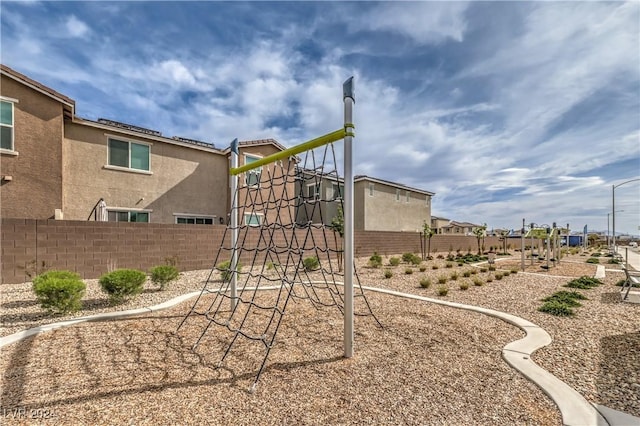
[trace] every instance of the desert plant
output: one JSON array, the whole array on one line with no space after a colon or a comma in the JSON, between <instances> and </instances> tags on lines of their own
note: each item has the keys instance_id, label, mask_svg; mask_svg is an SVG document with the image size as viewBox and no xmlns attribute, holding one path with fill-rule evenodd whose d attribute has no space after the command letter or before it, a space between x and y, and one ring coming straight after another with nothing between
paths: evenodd
<instances>
[{"instance_id":1,"label":"desert plant","mask_svg":"<svg viewBox=\"0 0 640 426\"><path fill-rule=\"evenodd\" d=\"M469 270L463 272L463 277L470 277L471 275L471 271Z\"/></svg>"},{"instance_id":2,"label":"desert plant","mask_svg":"<svg viewBox=\"0 0 640 426\"><path fill-rule=\"evenodd\" d=\"M419 272L425 272L427 268L426 266L420 266L419 270L421 271Z\"/></svg>"},{"instance_id":3,"label":"desert plant","mask_svg":"<svg viewBox=\"0 0 640 426\"><path fill-rule=\"evenodd\" d=\"M458 273L454 272L450 275L450 279L454 281L458 279L459 276Z\"/></svg>"},{"instance_id":4,"label":"desert plant","mask_svg":"<svg viewBox=\"0 0 640 426\"><path fill-rule=\"evenodd\" d=\"M99 283L101 287L109 296L110 302L113 304L119 303L136 296L142 292L144 283L146 280L146 274L141 271L133 269L120 269L103 275L99 279Z\"/></svg>"},{"instance_id":5,"label":"desert plant","mask_svg":"<svg viewBox=\"0 0 640 426\"><path fill-rule=\"evenodd\" d=\"M609 259L607 263L610 264L620 264L620 261L619 260L615 258L610 258L612 259Z\"/></svg>"},{"instance_id":6,"label":"desert plant","mask_svg":"<svg viewBox=\"0 0 640 426\"><path fill-rule=\"evenodd\" d=\"M458 262L458 264L456 265L460 266L464 266L464 262Z\"/></svg>"},{"instance_id":7,"label":"desert plant","mask_svg":"<svg viewBox=\"0 0 640 426\"><path fill-rule=\"evenodd\" d=\"M315 256L311 256L304 259L303 258L303 263L305 270L306 271L310 272L318 269L320 265L319 266L319 261L317 257Z\"/></svg>"},{"instance_id":8,"label":"desert plant","mask_svg":"<svg viewBox=\"0 0 640 426\"><path fill-rule=\"evenodd\" d=\"M600 263L598 258L594 257L593 257L586 259L586 263L594 264L598 264Z\"/></svg>"},{"instance_id":9,"label":"desert plant","mask_svg":"<svg viewBox=\"0 0 640 426\"><path fill-rule=\"evenodd\" d=\"M482 267L481 269L480 267L480 272L484 273L487 272L487 268Z\"/></svg>"},{"instance_id":10,"label":"desert plant","mask_svg":"<svg viewBox=\"0 0 640 426\"><path fill-rule=\"evenodd\" d=\"M495 279L492 276L488 276L486 279L487 284L488 283L490 283Z\"/></svg>"},{"instance_id":11,"label":"desert plant","mask_svg":"<svg viewBox=\"0 0 640 426\"><path fill-rule=\"evenodd\" d=\"M513 274L517 274L519 272L518 269L514 268L512 268L511 270L510 268L510 273Z\"/></svg>"},{"instance_id":12,"label":"desert plant","mask_svg":"<svg viewBox=\"0 0 640 426\"><path fill-rule=\"evenodd\" d=\"M438 295L442 296L446 296L447 295L449 290L447 286L443 285L439 286L437 291Z\"/></svg>"},{"instance_id":13,"label":"desert plant","mask_svg":"<svg viewBox=\"0 0 640 426\"><path fill-rule=\"evenodd\" d=\"M461 281L459 285L460 290L467 290L469 287L469 283L465 281Z\"/></svg>"},{"instance_id":14,"label":"desert plant","mask_svg":"<svg viewBox=\"0 0 640 426\"><path fill-rule=\"evenodd\" d=\"M397 257L393 257L389 258L389 264L392 266L398 266L400 262L400 259Z\"/></svg>"},{"instance_id":15,"label":"desert plant","mask_svg":"<svg viewBox=\"0 0 640 426\"><path fill-rule=\"evenodd\" d=\"M375 253L369 258L369 266L373 268L380 268L382 265L382 258L377 252L373 252Z\"/></svg>"},{"instance_id":16,"label":"desert plant","mask_svg":"<svg viewBox=\"0 0 640 426\"><path fill-rule=\"evenodd\" d=\"M420 286L423 288L429 288L431 285L432 284L430 279L426 278L424 278L420 280Z\"/></svg>"},{"instance_id":17,"label":"desert plant","mask_svg":"<svg viewBox=\"0 0 640 426\"><path fill-rule=\"evenodd\" d=\"M510 275L510 271L504 271L503 274L504 277L508 277Z\"/></svg>"},{"instance_id":18,"label":"desert plant","mask_svg":"<svg viewBox=\"0 0 640 426\"><path fill-rule=\"evenodd\" d=\"M438 254L436 258L439 259L444 259L444 255L442 254Z\"/></svg>"},{"instance_id":19,"label":"desert plant","mask_svg":"<svg viewBox=\"0 0 640 426\"><path fill-rule=\"evenodd\" d=\"M57 313L64 313L76 311L81 308L81 300L85 292L86 286L78 274L70 271L58 271L54 270L38 275L33 279L32 288L41 307L50 311Z\"/></svg>"},{"instance_id":20,"label":"desert plant","mask_svg":"<svg viewBox=\"0 0 640 426\"><path fill-rule=\"evenodd\" d=\"M432 270L435 270L439 269L438 265L432 265Z\"/></svg>"},{"instance_id":21,"label":"desert plant","mask_svg":"<svg viewBox=\"0 0 640 426\"><path fill-rule=\"evenodd\" d=\"M176 279L179 275L179 271L175 266L169 265L161 265L155 267L151 269L151 280L154 284L159 285L160 290L164 290L166 288L167 284Z\"/></svg>"},{"instance_id":22,"label":"desert plant","mask_svg":"<svg viewBox=\"0 0 640 426\"><path fill-rule=\"evenodd\" d=\"M492 265L491 264L488 268L489 271L496 271L496 267Z\"/></svg>"},{"instance_id":23,"label":"desert plant","mask_svg":"<svg viewBox=\"0 0 640 426\"><path fill-rule=\"evenodd\" d=\"M544 303L538 310L542 312L548 313L557 316L570 316L574 314L573 309L565 303L560 302L556 300L552 300Z\"/></svg>"},{"instance_id":24,"label":"desert plant","mask_svg":"<svg viewBox=\"0 0 640 426\"><path fill-rule=\"evenodd\" d=\"M231 264L230 260L219 263L215 268L220 271L222 282L230 282L232 275ZM242 265L238 260L236 269L239 273L242 269Z\"/></svg>"},{"instance_id":25,"label":"desert plant","mask_svg":"<svg viewBox=\"0 0 640 426\"><path fill-rule=\"evenodd\" d=\"M501 273L496 273L495 275L495 279L497 280L501 280L503 278L503 274Z\"/></svg>"},{"instance_id":26,"label":"desert plant","mask_svg":"<svg viewBox=\"0 0 640 426\"><path fill-rule=\"evenodd\" d=\"M578 307L583 306L576 300L587 300L587 297L578 292L574 291L558 291L552 295L542 300L542 301L546 302L553 301L557 301L565 304L571 307Z\"/></svg>"},{"instance_id":27,"label":"desert plant","mask_svg":"<svg viewBox=\"0 0 640 426\"><path fill-rule=\"evenodd\" d=\"M446 268L453 268L453 264L451 263L446 263Z\"/></svg>"},{"instance_id":28,"label":"desert plant","mask_svg":"<svg viewBox=\"0 0 640 426\"><path fill-rule=\"evenodd\" d=\"M438 277L438 283L441 284L445 284L447 281L448 280L446 276L442 276Z\"/></svg>"},{"instance_id":29,"label":"desert plant","mask_svg":"<svg viewBox=\"0 0 640 426\"><path fill-rule=\"evenodd\" d=\"M581 289L589 289L601 285L603 282L598 279L586 276L581 277L570 281L565 285L565 287Z\"/></svg>"},{"instance_id":30,"label":"desert plant","mask_svg":"<svg viewBox=\"0 0 640 426\"><path fill-rule=\"evenodd\" d=\"M412 272L414 272L412 268L406 268L405 270L405 274L410 275L414 273Z\"/></svg>"},{"instance_id":31,"label":"desert plant","mask_svg":"<svg viewBox=\"0 0 640 426\"><path fill-rule=\"evenodd\" d=\"M627 281L626 279L622 279L615 283L616 286L622 286L627 283ZM631 287L638 288L640 288L640 284L634 283L632 283Z\"/></svg>"},{"instance_id":32,"label":"desert plant","mask_svg":"<svg viewBox=\"0 0 640 426\"><path fill-rule=\"evenodd\" d=\"M392 271L388 269L387 268L384 272L384 277L388 279L392 277L393 275Z\"/></svg>"},{"instance_id":33,"label":"desert plant","mask_svg":"<svg viewBox=\"0 0 640 426\"><path fill-rule=\"evenodd\" d=\"M473 284L476 286L481 286L485 283L482 280L476 277L476 278L473 279Z\"/></svg>"}]
</instances>

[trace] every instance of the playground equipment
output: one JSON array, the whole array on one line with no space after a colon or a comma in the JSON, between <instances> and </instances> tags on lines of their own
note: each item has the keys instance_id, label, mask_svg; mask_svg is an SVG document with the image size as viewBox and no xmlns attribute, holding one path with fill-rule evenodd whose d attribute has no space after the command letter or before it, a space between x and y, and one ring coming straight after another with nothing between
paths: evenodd
<instances>
[{"instance_id":1,"label":"playground equipment","mask_svg":"<svg viewBox=\"0 0 640 426\"><path fill-rule=\"evenodd\" d=\"M178 330L193 316L203 317L208 321L193 347L194 351L212 325L220 327L231 336L220 362L220 367L239 337L264 345L265 354L250 391L254 390L264 368L290 300L306 299L317 308L328 306L336 307L343 315L344 357L352 357L354 349L354 315L371 316L379 325L364 294L354 267L352 139L354 135L352 112L354 101L353 76L343 84L344 127L338 130L267 157L239 166L240 150L236 139L231 146L231 200L230 219L211 271L198 298L180 324ZM334 143L344 139L343 169L344 173L344 195L341 188ZM337 204L344 218L337 218L328 225L325 215L330 204ZM344 271L338 261L344 254ZM296 214L301 210L306 213L302 216ZM356 297L359 304L356 309L354 301ZM354 283L358 291L354 295ZM240 175L245 178L239 183ZM242 262L249 266L242 268Z\"/></svg>"}]
</instances>

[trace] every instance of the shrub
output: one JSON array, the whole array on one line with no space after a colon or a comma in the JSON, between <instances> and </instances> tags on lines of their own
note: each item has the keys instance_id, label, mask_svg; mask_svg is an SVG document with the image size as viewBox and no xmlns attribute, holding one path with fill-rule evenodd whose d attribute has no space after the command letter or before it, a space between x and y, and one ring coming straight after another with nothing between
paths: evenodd
<instances>
[{"instance_id":1,"label":"shrub","mask_svg":"<svg viewBox=\"0 0 640 426\"><path fill-rule=\"evenodd\" d=\"M389 258L389 264L392 266L398 266L400 262L400 259L396 257L393 257Z\"/></svg>"},{"instance_id":2,"label":"shrub","mask_svg":"<svg viewBox=\"0 0 640 426\"><path fill-rule=\"evenodd\" d=\"M380 268L382 265L382 258L377 252L373 252L375 253L369 258L369 265L373 268Z\"/></svg>"},{"instance_id":3,"label":"shrub","mask_svg":"<svg viewBox=\"0 0 640 426\"><path fill-rule=\"evenodd\" d=\"M303 260L303 264L305 269L305 271L313 271L318 269L319 267L319 262L318 258L314 256L309 256L311 257L308 257Z\"/></svg>"},{"instance_id":4,"label":"shrub","mask_svg":"<svg viewBox=\"0 0 640 426\"><path fill-rule=\"evenodd\" d=\"M446 263L446 268L453 268L453 264L451 263Z\"/></svg>"},{"instance_id":5,"label":"shrub","mask_svg":"<svg viewBox=\"0 0 640 426\"><path fill-rule=\"evenodd\" d=\"M510 272L508 271L504 271L503 274L504 277L506 277L510 275Z\"/></svg>"},{"instance_id":6,"label":"shrub","mask_svg":"<svg viewBox=\"0 0 640 426\"><path fill-rule=\"evenodd\" d=\"M440 254L438 254L437 257L437 259L444 259L444 255Z\"/></svg>"},{"instance_id":7,"label":"shrub","mask_svg":"<svg viewBox=\"0 0 640 426\"><path fill-rule=\"evenodd\" d=\"M586 263L594 264L598 264L600 263L598 258L593 257L586 259Z\"/></svg>"},{"instance_id":8,"label":"shrub","mask_svg":"<svg viewBox=\"0 0 640 426\"><path fill-rule=\"evenodd\" d=\"M119 303L135 296L142 292L144 283L146 279L146 274L141 271L133 269L120 269L100 276L99 281L101 287L109 296L111 303Z\"/></svg>"},{"instance_id":9,"label":"shrub","mask_svg":"<svg viewBox=\"0 0 640 426\"><path fill-rule=\"evenodd\" d=\"M482 280L476 277L476 278L473 279L473 284L476 286L483 286L483 284L484 284Z\"/></svg>"},{"instance_id":10,"label":"shrub","mask_svg":"<svg viewBox=\"0 0 640 426\"><path fill-rule=\"evenodd\" d=\"M392 271L388 269L387 268L384 272L384 277L388 279L392 277L393 275Z\"/></svg>"},{"instance_id":11,"label":"shrub","mask_svg":"<svg viewBox=\"0 0 640 426\"><path fill-rule=\"evenodd\" d=\"M486 280L487 284L488 283L492 282L494 278L492 276L488 276Z\"/></svg>"},{"instance_id":12,"label":"shrub","mask_svg":"<svg viewBox=\"0 0 640 426\"><path fill-rule=\"evenodd\" d=\"M517 274L519 272L517 268L512 268L510 271L511 274Z\"/></svg>"},{"instance_id":13,"label":"shrub","mask_svg":"<svg viewBox=\"0 0 640 426\"><path fill-rule=\"evenodd\" d=\"M471 275L471 271L464 271L463 273L463 277L470 277Z\"/></svg>"},{"instance_id":14,"label":"shrub","mask_svg":"<svg viewBox=\"0 0 640 426\"><path fill-rule=\"evenodd\" d=\"M79 275L70 271L57 271L53 270L37 276L33 279L32 288L41 307L56 313L64 313L76 311L81 308L81 301L86 289L85 283L81 280Z\"/></svg>"},{"instance_id":15,"label":"shrub","mask_svg":"<svg viewBox=\"0 0 640 426\"><path fill-rule=\"evenodd\" d=\"M497 280L501 280L503 278L503 274L501 273L496 273L495 275L495 279Z\"/></svg>"},{"instance_id":16,"label":"shrub","mask_svg":"<svg viewBox=\"0 0 640 426\"><path fill-rule=\"evenodd\" d=\"M414 271L412 270L414 269L408 268L405 269L405 274L410 275L411 273L412 275Z\"/></svg>"},{"instance_id":17,"label":"shrub","mask_svg":"<svg viewBox=\"0 0 640 426\"><path fill-rule=\"evenodd\" d=\"M469 283L465 281L461 282L460 282L459 286L460 290L467 290L469 287Z\"/></svg>"},{"instance_id":18,"label":"shrub","mask_svg":"<svg viewBox=\"0 0 640 426\"><path fill-rule=\"evenodd\" d=\"M612 259L609 259L607 263L610 264L619 264L620 262L619 260L615 258L610 258Z\"/></svg>"},{"instance_id":19,"label":"shrub","mask_svg":"<svg viewBox=\"0 0 640 426\"><path fill-rule=\"evenodd\" d=\"M492 265L488 267L488 270L491 271L495 271L496 269L496 267Z\"/></svg>"},{"instance_id":20,"label":"shrub","mask_svg":"<svg viewBox=\"0 0 640 426\"><path fill-rule=\"evenodd\" d=\"M558 316L570 316L574 314L573 309L565 303L560 302L556 300L546 301L538 310L547 313Z\"/></svg>"},{"instance_id":21,"label":"shrub","mask_svg":"<svg viewBox=\"0 0 640 426\"><path fill-rule=\"evenodd\" d=\"M470 271L472 275L475 275L479 272L475 269L473 269Z\"/></svg>"},{"instance_id":22,"label":"shrub","mask_svg":"<svg viewBox=\"0 0 640 426\"><path fill-rule=\"evenodd\" d=\"M583 295L575 291L558 291L552 295L542 300L542 301L546 302L553 301L557 301L571 307L578 307L583 306L576 300L586 300L587 298Z\"/></svg>"},{"instance_id":23,"label":"shrub","mask_svg":"<svg viewBox=\"0 0 640 426\"><path fill-rule=\"evenodd\" d=\"M421 260L420 256L414 255L411 260L410 263L416 266L421 264L422 262L422 258Z\"/></svg>"},{"instance_id":24,"label":"shrub","mask_svg":"<svg viewBox=\"0 0 640 426\"><path fill-rule=\"evenodd\" d=\"M488 269L483 267L481 269L480 267L480 272L484 273L487 272Z\"/></svg>"},{"instance_id":25,"label":"shrub","mask_svg":"<svg viewBox=\"0 0 640 426\"><path fill-rule=\"evenodd\" d=\"M432 265L432 270L435 270L439 269L438 265Z\"/></svg>"},{"instance_id":26,"label":"shrub","mask_svg":"<svg viewBox=\"0 0 640 426\"><path fill-rule=\"evenodd\" d=\"M168 283L176 279L179 275L179 271L175 266L169 265L160 265L162 266L157 266L151 269L151 281L155 284L160 286L160 290L164 290Z\"/></svg>"},{"instance_id":27,"label":"shrub","mask_svg":"<svg viewBox=\"0 0 640 426\"><path fill-rule=\"evenodd\" d=\"M427 268L426 266L420 266L419 270L421 271L419 272L425 272Z\"/></svg>"},{"instance_id":28,"label":"shrub","mask_svg":"<svg viewBox=\"0 0 640 426\"><path fill-rule=\"evenodd\" d=\"M458 279L458 273L454 272L450 275L450 279L454 281Z\"/></svg>"},{"instance_id":29,"label":"shrub","mask_svg":"<svg viewBox=\"0 0 640 426\"><path fill-rule=\"evenodd\" d=\"M438 283L441 284L445 284L447 281L448 280L446 276L442 276L438 277Z\"/></svg>"},{"instance_id":30,"label":"shrub","mask_svg":"<svg viewBox=\"0 0 640 426\"><path fill-rule=\"evenodd\" d=\"M220 271L222 281L225 282L229 282L231 279L233 270L232 272L231 267L230 269L231 261L230 260L219 263L216 267L217 270ZM242 265L238 260L237 266L237 270L238 272L242 270Z\"/></svg>"},{"instance_id":31,"label":"shrub","mask_svg":"<svg viewBox=\"0 0 640 426\"><path fill-rule=\"evenodd\" d=\"M275 263L271 261L270 261L266 263L267 269L268 271L273 269L279 265Z\"/></svg>"},{"instance_id":32,"label":"shrub","mask_svg":"<svg viewBox=\"0 0 640 426\"><path fill-rule=\"evenodd\" d=\"M621 279L614 285L619 286L623 286L628 281L625 279ZM632 283L632 287L636 288L640 288L640 284L634 283Z\"/></svg>"},{"instance_id":33,"label":"shrub","mask_svg":"<svg viewBox=\"0 0 640 426\"><path fill-rule=\"evenodd\" d=\"M429 288L431 285L431 280L427 278L424 278L420 280L420 286L423 288Z\"/></svg>"},{"instance_id":34,"label":"shrub","mask_svg":"<svg viewBox=\"0 0 640 426\"><path fill-rule=\"evenodd\" d=\"M462 262L458 262L458 264L456 265L460 266L464 266L464 263Z\"/></svg>"},{"instance_id":35,"label":"shrub","mask_svg":"<svg viewBox=\"0 0 640 426\"><path fill-rule=\"evenodd\" d=\"M414 253L407 252L407 253L402 254L402 260L406 263L411 263L414 256L415 256Z\"/></svg>"},{"instance_id":36,"label":"shrub","mask_svg":"<svg viewBox=\"0 0 640 426\"><path fill-rule=\"evenodd\" d=\"M595 287L603 283L598 279L586 276L581 277L570 281L565 285L565 287L581 289L589 289Z\"/></svg>"},{"instance_id":37,"label":"shrub","mask_svg":"<svg viewBox=\"0 0 640 426\"><path fill-rule=\"evenodd\" d=\"M439 286L437 291L439 296L446 296L448 293L448 287L444 285L440 285L442 286Z\"/></svg>"}]
</instances>

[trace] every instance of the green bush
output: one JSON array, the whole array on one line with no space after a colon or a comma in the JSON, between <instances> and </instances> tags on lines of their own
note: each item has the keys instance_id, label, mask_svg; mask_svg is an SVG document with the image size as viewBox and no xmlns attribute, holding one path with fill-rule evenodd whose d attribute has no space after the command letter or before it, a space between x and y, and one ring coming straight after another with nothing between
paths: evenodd
<instances>
[{"instance_id":1,"label":"green bush","mask_svg":"<svg viewBox=\"0 0 640 426\"><path fill-rule=\"evenodd\" d=\"M494 279L492 276L488 276L486 280L487 283L491 283Z\"/></svg>"},{"instance_id":2,"label":"green bush","mask_svg":"<svg viewBox=\"0 0 640 426\"><path fill-rule=\"evenodd\" d=\"M175 266L169 265L161 265L155 267L151 269L151 280L154 284L159 285L161 291L166 288L167 284L176 279L179 275L179 271Z\"/></svg>"},{"instance_id":3,"label":"green bush","mask_svg":"<svg viewBox=\"0 0 640 426\"><path fill-rule=\"evenodd\" d=\"M476 277L476 278L473 279L473 284L476 286L482 286L484 284L482 280Z\"/></svg>"},{"instance_id":4,"label":"green bush","mask_svg":"<svg viewBox=\"0 0 640 426\"><path fill-rule=\"evenodd\" d=\"M492 265L488 267L488 270L491 271L495 271L496 269L496 267Z\"/></svg>"},{"instance_id":5,"label":"green bush","mask_svg":"<svg viewBox=\"0 0 640 426\"><path fill-rule=\"evenodd\" d=\"M445 284L448 280L446 276L441 276L439 277L438 278L438 283L441 284Z\"/></svg>"},{"instance_id":6,"label":"green bush","mask_svg":"<svg viewBox=\"0 0 640 426\"><path fill-rule=\"evenodd\" d=\"M469 287L469 283L465 281L461 282L460 282L459 286L460 290L467 290Z\"/></svg>"},{"instance_id":7,"label":"green bush","mask_svg":"<svg viewBox=\"0 0 640 426\"><path fill-rule=\"evenodd\" d=\"M219 263L215 268L220 272L222 281L226 283L231 281L232 275L232 271L230 267L231 265L231 260L227 260ZM240 272L242 269L242 265L238 260L237 265L237 272Z\"/></svg>"},{"instance_id":8,"label":"green bush","mask_svg":"<svg viewBox=\"0 0 640 426\"><path fill-rule=\"evenodd\" d=\"M419 272L425 272L427 268L426 266L420 266L419 270L421 271Z\"/></svg>"},{"instance_id":9,"label":"green bush","mask_svg":"<svg viewBox=\"0 0 640 426\"><path fill-rule=\"evenodd\" d=\"M484 273L487 272L487 268L482 267L481 269L480 267L480 272Z\"/></svg>"},{"instance_id":10,"label":"green bush","mask_svg":"<svg viewBox=\"0 0 640 426\"><path fill-rule=\"evenodd\" d=\"M389 264L392 266L398 266L400 262L400 259L396 257L393 257L389 258Z\"/></svg>"},{"instance_id":11,"label":"green bush","mask_svg":"<svg viewBox=\"0 0 640 426\"><path fill-rule=\"evenodd\" d=\"M506 277L510 275L510 272L508 271L504 271L503 274L504 277Z\"/></svg>"},{"instance_id":12,"label":"green bush","mask_svg":"<svg viewBox=\"0 0 640 426\"><path fill-rule=\"evenodd\" d=\"M411 263L413 258L416 255L413 253L408 252L403 254L402 253L402 258L403 262L407 263Z\"/></svg>"},{"instance_id":13,"label":"green bush","mask_svg":"<svg viewBox=\"0 0 640 426\"><path fill-rule=\"evenodd\" d=\"M393 275L392 271L388 269L387 268L384 272L384 277L388 279L392 277Z\"/></svg>"},{"instance_id":14,"label":"green bush","mask_svg":"<svg viewBox=\"0 0 640 426\"><path fill-rule=\"evenodd\" d=\"M413 274L414 271L412 270L414 269L408 268L405 269L405 274L409 275Z\"/></svg>"},{"instance_id":15,"label":"green bush","mask_svg":"<svg viewBox=\"0 0 640 426\"><path fill-rule=\"evenodd\" d=\"M544 303L538 310L542 312L548 313L557 316L572 316L574 313L572 308L565 303L560 302L556 300L551 300Z\"/></svg>"},{"instance_id":16,"label":"green bush","mask_svg":"<svg viewBox=\"0 0 640 426\"><path fill-rule=\"evenodd\" d=\"M586 263L594 264L598 264L600 263L598 258L593 257L586 259Z\"/></svg>"},{"instance_id":17,"label":"green bush","mask_svg":"<svg viewBox=\"0 0 640 426\"><path fill-rule=\"evenodd\" d=\"M565 287L581 289L588 289L599 286L603 283L598 279L586 276L581 277L570 281L565 285Z\"/></svg>"},{"instance_id":18,"label":"green bush","mask_svg":"<svg viewBox=\"0 0 640 426\"><path fill-rule=\"evenodd\" d=\"M565 304L570 307L579 307L583 305L576 300L586 300L587 298L583 295L575 291L559 291L541 301L545 301L543 302L556 301Z\"/></svg>"},{"instance_id":19,"label":"green bush","mask_svg":"<svg viewBox=\"0 0 640 426\"><path fill-rule=\"evenodd\" d=\"M448 293L448 287L444 285L440 285L442 286L439 286L437 291L439 296L446 296Z\"/></svg>"},{"instance_id":20,"label":"green bush","mask_svg":"<svg viewBox=\"0 0 640 426\"><path fill-rule=\"evenodd\" d=\"M311 271L317 270L319 267L319 262L318 258L314 256L309 256L311 257L308 257L303 260L303 264L306 271L310 272Z\"/></svg>"},{"instance_id":21,"label":"green bush","mask_svg":"<svg viewBox=\"0 0 640 426\"><path fill-rule=\"evenodd\" d=\"M471 271L464 271L463 273L463 277L470 277L471 275Z\"/></svg>"},{"instance_id":22,"label":"green bush","mask_svg":"<svg viewBox=\"0 0 640 426\"><path fill-rule=\"evenodd\" d=\"M373 252L375 253L369 258L369 266L373 268L380 268L382 265L382 258L377 252Z\"/></svg>"},{"instance_id":23,"label":"green bush","mask_svg":"<svg viewBox=\"0 0 640 426\"><path fill-rule=\"evenodd\" d=\"M109 296L110 300L112 304L123 302L130 298L134 297L142 292L144 283L146 280L146 274L142 271L131 269L120 269L100 276L99 281L101 287Z\"/></svg>"},{"instance_id":24,"label":"green bush","mask_svg":"<svg viewBox=\"0 0 640 426\"><path fill-rule=\"evenodd\" d=\"M609 259L607 263L610 264L620 264L620 261L619 260L615 258L610 258L612 259Z\"/></svg>"},{"instance_id":25,"label":"green bush","mask_svg":"<svg viewBox=\"0 0 640 426\"><path fill-rule=\"evenodd\" d=\"M495 275L495 279L497 280L501 280L503 278L503 274L501 273L496 273Z\"/></svg>"},{"instance_id":26,"label":"green bush","mask_svg":"<svg viewBox=\"0 0 640 426\"><path fill-rule=\"evenodd\" d=\"M78 274L70 271L57 271L49 271L37 276L33 279L32 288L41 307L56 313L64 313L76 311L81 308L81 300L87 287Z\"/></svg>"},{"instance_id":27,"label":"green bush","mask_svg":"<svg viewBox=\"0 0 640 426\"><path fill-rule=\"evenodd\" d=\"M424 278L420 280L420 286L423 288L429 288L431 285L432 284L430 279L426 278Z\"/></svg>"},{"instance_id":28,"label":"green bush","mask_svg":"<svg viewBox=\"0 0 640 426\"><path fill-rule=\"evenodd\" d=\"M458 273L454 272L450 275L450 279L454 281L458 279L459 276Z\"/></svg>"}]
</instances>

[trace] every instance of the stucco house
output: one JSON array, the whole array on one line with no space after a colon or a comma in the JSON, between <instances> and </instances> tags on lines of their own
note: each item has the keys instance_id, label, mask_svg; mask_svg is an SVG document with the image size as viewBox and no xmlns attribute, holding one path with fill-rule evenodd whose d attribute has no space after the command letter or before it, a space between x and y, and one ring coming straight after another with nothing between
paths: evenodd
<instances>
[{"instance_id":1,"label":"stucco house","mask_svg":"<svg viewBox=\"0 0 640 426\"><path fill-rule=\"evenodd\" d=\"M229 150L216 148L213 144L176 136L167 138L161 132L107 119L89 120L77 116L73 100L2 64L1 71L0 98L2 110L2 144L0 150L0 171L2 178L0 190L0 215L4 218L87 220L100 198L106 201L109 221L199 224L226 223L229 206ZM239 142L240 165L285 149L273 139ZM273 165L243 174L241 187L261 187L265 170ZM261 219L260 212L247 209L248 216L241 219L250 224Z\"/></svg>"}]
</instances>

